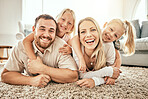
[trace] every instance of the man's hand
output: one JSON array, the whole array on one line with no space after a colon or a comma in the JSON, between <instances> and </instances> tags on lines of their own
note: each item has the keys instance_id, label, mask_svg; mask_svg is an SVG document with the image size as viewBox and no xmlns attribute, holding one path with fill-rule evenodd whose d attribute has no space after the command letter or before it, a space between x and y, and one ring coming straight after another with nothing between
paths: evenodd
<instances>
[{"instance_id":1,"label":"man's hand","mask_svg":"<svg viewBox=\"0 0 148 99\"><path fill-rule=\"evenodd\" d=\"M115 79L109 77L105 77L104 79L107 85L114 85L115 83Z\"/></svg>"},{"instance_id":2,"label":"man's hand","mask_svg":"<svg viewBox=\"0 0 148 99\"><path fill-rule=\"evenodd\" d=\"M39 75L34 77L33 77L30 82L30 85L38 87L45 87L48 83L48 82L52 81L51 80L50 76L42 74Z\"/></svg>"},{"instance_id":3,"label":"man's hand","mask_svg":"<svg viewBox=\"0 0 148 99\"><path fill-rule=\"evenodd\" d=\"M64 46L60 48L59 47L59 52L63 54L63 55L67 55L72 53L72 49L71 48L68 44L64 44Z\"/></svg>"},{"instance_id":4,"label":"man's hand","mask_svg":"<svg viewBox=\"0 0 148 99\"><path fill-rule=\"evenodd\" d=\"M113 79L117 79L120 74L121 73L122 73L117 67L113 67L113 73L112 77Z\"/></svg>"},{"instance_id":5,"label":"man's hand","mask_svg":"<svg viewBox=\"0 0 148 99\"><path fill-rule=\"evenodd\" d=\"M80 87L84 86L88 88L93 88L95 85L95 83L93 79L89 78L90 79L84 79L77 81L77 85L81 86Z\"/></svg>"},{"instance_id":6,"label":"man's hand","mask_svg":"<svg viewBox=\"0 0 148 99\"><path fill-rule=\"evenodd\" d=\"M36 60L29 60L28 63L28 69L30 73L34 74L41 73L42 67L43 69L43 64L41 58L40 60L40 56L39 58L38 56Z\"/></svg>"}]
</instances>

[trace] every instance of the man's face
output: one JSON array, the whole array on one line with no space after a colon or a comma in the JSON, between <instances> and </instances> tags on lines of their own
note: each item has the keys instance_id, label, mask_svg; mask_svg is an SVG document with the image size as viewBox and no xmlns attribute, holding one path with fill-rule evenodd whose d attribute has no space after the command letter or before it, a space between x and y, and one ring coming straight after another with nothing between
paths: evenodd
<instances>
[{"instance_id":1,"label":"man's face","mask_svg":"<svg viewBox=\"0 0 148 99\"><path fill-rule=\"evenodd\" d=\"M40 19L39 19L36 25L36 27L34 31L35 33L35 43L37 46L38 47L43 48L41 49L45 49L49 47L54 41L56 33L56 25L54 21L50 19L46 20L42 18Z\"/></svg>"}]
</instances>

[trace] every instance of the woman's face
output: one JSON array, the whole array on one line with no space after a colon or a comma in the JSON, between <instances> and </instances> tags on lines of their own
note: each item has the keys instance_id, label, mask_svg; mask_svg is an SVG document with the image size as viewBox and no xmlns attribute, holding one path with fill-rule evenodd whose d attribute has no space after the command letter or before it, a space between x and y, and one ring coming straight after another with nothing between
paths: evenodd
<instances>
[{"instance_id":1,"label":"woman's face","mask_svg":"<svg viewBox=\"0 0 148 99\"><path fill-rule=\"evenodd\" d=\"M90 21L83 21L79 26L80 40L80 41L83 45L84 46L86 47L84 48L91 49L95 49L98 44L99 40L99 34L96 27L94 23Z\"/></svg>"},{"instance_id":2,"label":"woman's face","mask_svg":"<svg viewBox=\"0 0 148 99\"><path fill-rule=\"evenodd\" d=\"M120 25L122 24L118 24L120 23L113 21L115 22L112 22L108 24L107 25L104 29L103 32L102 36L102 40L105 42L112 42L119 39L124 33L124 28Z\"/></svg>"},{"instance_id":3,"label":"woman's face","mask_svg":"<svg viewBox=\"0 0 148 99\"><path fill-rule=\"evenodd\" d=\"M59 31L62 33L70 32L73 28L74 26L74 20L72 14L70 12L66 11L58 20L58 23Z\"/></svg>"}]
</instances>

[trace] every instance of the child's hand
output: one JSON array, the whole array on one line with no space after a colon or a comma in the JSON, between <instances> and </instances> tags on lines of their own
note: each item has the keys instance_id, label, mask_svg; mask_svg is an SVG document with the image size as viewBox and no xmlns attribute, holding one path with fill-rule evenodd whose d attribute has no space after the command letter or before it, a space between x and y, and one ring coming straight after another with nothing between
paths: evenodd
<instances>
[{"instance_id":1,"label":"child's hand","mask_svg":"<svg viewBox=\"0 0 148 99\"><path fill-rule=\"evenodd\" d=\"M68 44L64 44L63 47L59 48L59 52L63 54L63 55L67 55L72 53L72 49L71 48Z\"/></svg>"},{"instance_id":2,"label":"child's hand","mask_svg":"<svg viewBox=\"0 0 148 99\"><path fill-rule=\"evenodd\" d=\"M104 79L107 85L114 85L115 83L115 79L109 77L105 77Z\"/></svg>"},{"instance_id":3,"label":"child's hand","mask_svg":"<svg viewBox=\"0 0 148 99\"><path fill-rule=\"evenodd\" d=\"M79 63L79 71L82 71L83 73L86 72L86 65L84 60L80 60Z\"/></svg>"}]
</instances>

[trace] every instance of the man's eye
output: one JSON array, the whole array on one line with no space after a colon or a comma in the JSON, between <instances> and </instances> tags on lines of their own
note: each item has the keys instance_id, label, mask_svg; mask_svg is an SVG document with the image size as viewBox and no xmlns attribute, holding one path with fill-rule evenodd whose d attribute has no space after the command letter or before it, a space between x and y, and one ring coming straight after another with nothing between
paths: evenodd
<instances>
[{"instance_id":1,"label":"man's eye","mask_svg":"<svg viewBox=\"0 0 148 99\"><path fill-rule=\"evenodd\" d=\"M45 29L40 29L41 31L45 31Z\"/></svg>"},{"instance_id":2,"label":"man's eye","mask_svg":"<svg viewBox=\"0 0 148 99\"><path fill-rule=\"evenodd\" d=\"M91 31L96 31L96 29L91 29Z\"/></svg>"}]
</instances>

